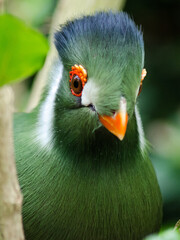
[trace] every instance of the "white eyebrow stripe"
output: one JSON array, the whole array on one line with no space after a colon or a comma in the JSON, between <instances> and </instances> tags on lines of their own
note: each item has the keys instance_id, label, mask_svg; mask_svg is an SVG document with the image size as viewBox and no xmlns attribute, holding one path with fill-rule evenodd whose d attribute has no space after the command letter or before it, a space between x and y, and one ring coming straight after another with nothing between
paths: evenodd
<instances>
[{"instance_id":1,"label":"white eyebrow stripe","mask_svg":"<svg viewBox=\"0 0 180 240\"><path fill-rule=\"evenodd\" d=\"M136 118L137 126L139 137L139 142L142 153L144 152L145 146L145 141L144 132L141 119L137 106L135 106L135 114Z\"/></svg>"},{"instance_id":2,"label":"white eyebrow stripe","mask_svg":"<svg viewBox=\"0 0 180 240\"><path fill-rule=\"evenodd\" d=\"M49 81L51 82L50 84L50 88L45 100L41 106L40 109L39 113L38 118L36 133L36 140L40 143L41 147L48 147L48 149L52 149L53 140L52 142L53 134L53 130L54 110L54 105L56 94L62 78L63 69L63 65L61 61L59 59L53 66L51 71L50 73L50 77Z\"/></svg>"}]
</instances>

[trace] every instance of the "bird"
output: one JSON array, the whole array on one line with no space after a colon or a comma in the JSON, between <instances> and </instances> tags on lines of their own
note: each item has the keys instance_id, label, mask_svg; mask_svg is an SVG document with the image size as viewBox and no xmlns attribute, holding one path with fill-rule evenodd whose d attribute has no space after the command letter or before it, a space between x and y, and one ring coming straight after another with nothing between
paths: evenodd
<instances>
[{"instance_id":1,"label":"bird","mask_svg":"<svg viewBox=\"0 0 180 240\"><path fill-rule=\"evenodd\" d=\"M25 235L27 240L126 240L138 240L160 229L162 218L162 201L159 187L155 172L149 157L149 145L145 138L140 115L138 109L138 99L146 72L144 65L144 45L142 31L125 12L98 12L68 21L55 32L54 39L57 55L53 60L46 85L39 104L31 113L16 113L14 117L14 131L15 153L18 177L23 195L23 220Z\"/></svg>"}]
</instances>

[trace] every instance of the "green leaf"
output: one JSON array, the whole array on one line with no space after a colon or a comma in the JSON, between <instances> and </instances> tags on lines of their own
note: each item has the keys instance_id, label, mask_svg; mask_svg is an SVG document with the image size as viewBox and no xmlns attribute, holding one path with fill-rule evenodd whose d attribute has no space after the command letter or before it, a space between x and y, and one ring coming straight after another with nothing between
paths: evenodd
<instances>
[{"instance_id":1,"label":"green leaf","mask_svg":"<svg viewBox=\"0 0 180 240\"><path fill-rule=\"evenodd\" d=\"M157 235L158 234L154 234L144 239L145 240L180 240L180 234L179 230L167 229L169 230L166 230Z\"/></svg>"},{"instance_id":2,"label":"green leaf","mask_svg":"<svg viewBox=\"0 0 180 240\"><path fill-rule=\"evenodd\" d=\"M41 68L48 50L48 43L46 38L42 34L26 25L24 22L10 15L0 15L0 86L5 84L19 81L31 75Z\"/></svg>"}]
</instances>

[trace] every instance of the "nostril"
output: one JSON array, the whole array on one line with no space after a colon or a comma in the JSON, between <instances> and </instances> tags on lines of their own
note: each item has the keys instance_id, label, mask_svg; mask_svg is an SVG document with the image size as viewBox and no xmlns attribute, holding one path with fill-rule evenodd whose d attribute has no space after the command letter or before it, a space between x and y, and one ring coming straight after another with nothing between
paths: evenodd
<instances>
[{"instance_id":1,"label":"nostril","mask_svg":"<svg viewBox=\"0 0 180 240\"><path fill-rule=\"evenodd\" d=\"M92 111L96 111L95 106L93 104L89 104L88 106Z\"/></svg>"},{"instance_id":2,"label":"nostril","mask_svg":"<svg viewBox=\"0 0 180 240\"><path fill-rule=\"evenodd\" d=\"M117 111L113 110L111 112L114 116L116 112Z\"/></svg>"}]
</instances>

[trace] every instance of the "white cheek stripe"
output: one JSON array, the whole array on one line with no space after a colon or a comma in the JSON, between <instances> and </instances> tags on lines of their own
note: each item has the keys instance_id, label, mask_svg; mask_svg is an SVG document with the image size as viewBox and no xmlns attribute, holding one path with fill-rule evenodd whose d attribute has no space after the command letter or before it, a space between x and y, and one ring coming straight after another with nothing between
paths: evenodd
<instances>
[{"instance_id":1,"label":"white cheek stripe","mask_svg":"<svg viewBox=\"0 0 180 240\"><path fill-rule=\"evenodd\" d=\"M139 112L137 108L137 106L135 106L135 113L137 124L138 132L139 136L139 140L141 151L144 152L145 144L145 140L143 128L142 123Z\"/></svg>"},{"instance_id":2,"label":"white cheek stripe","mask_svg":"<svg viewBox=\"0 0 180 240\"><path fill-rule=\"evenodd\" d=\"M54 103L57 91L62 77L63 67L62 63L59 60L57 63L56 62L52 68L52 70L50 76L51 76L49 80L51 82L50 85L50 89L45 100L41 106L38 118L36 134L36 140L40 143L41 147L45 147L52 148L52 143L53 145L52 139L52 135L53 131L52 131L54 115Z\"/></svg>"}]
</instances>

